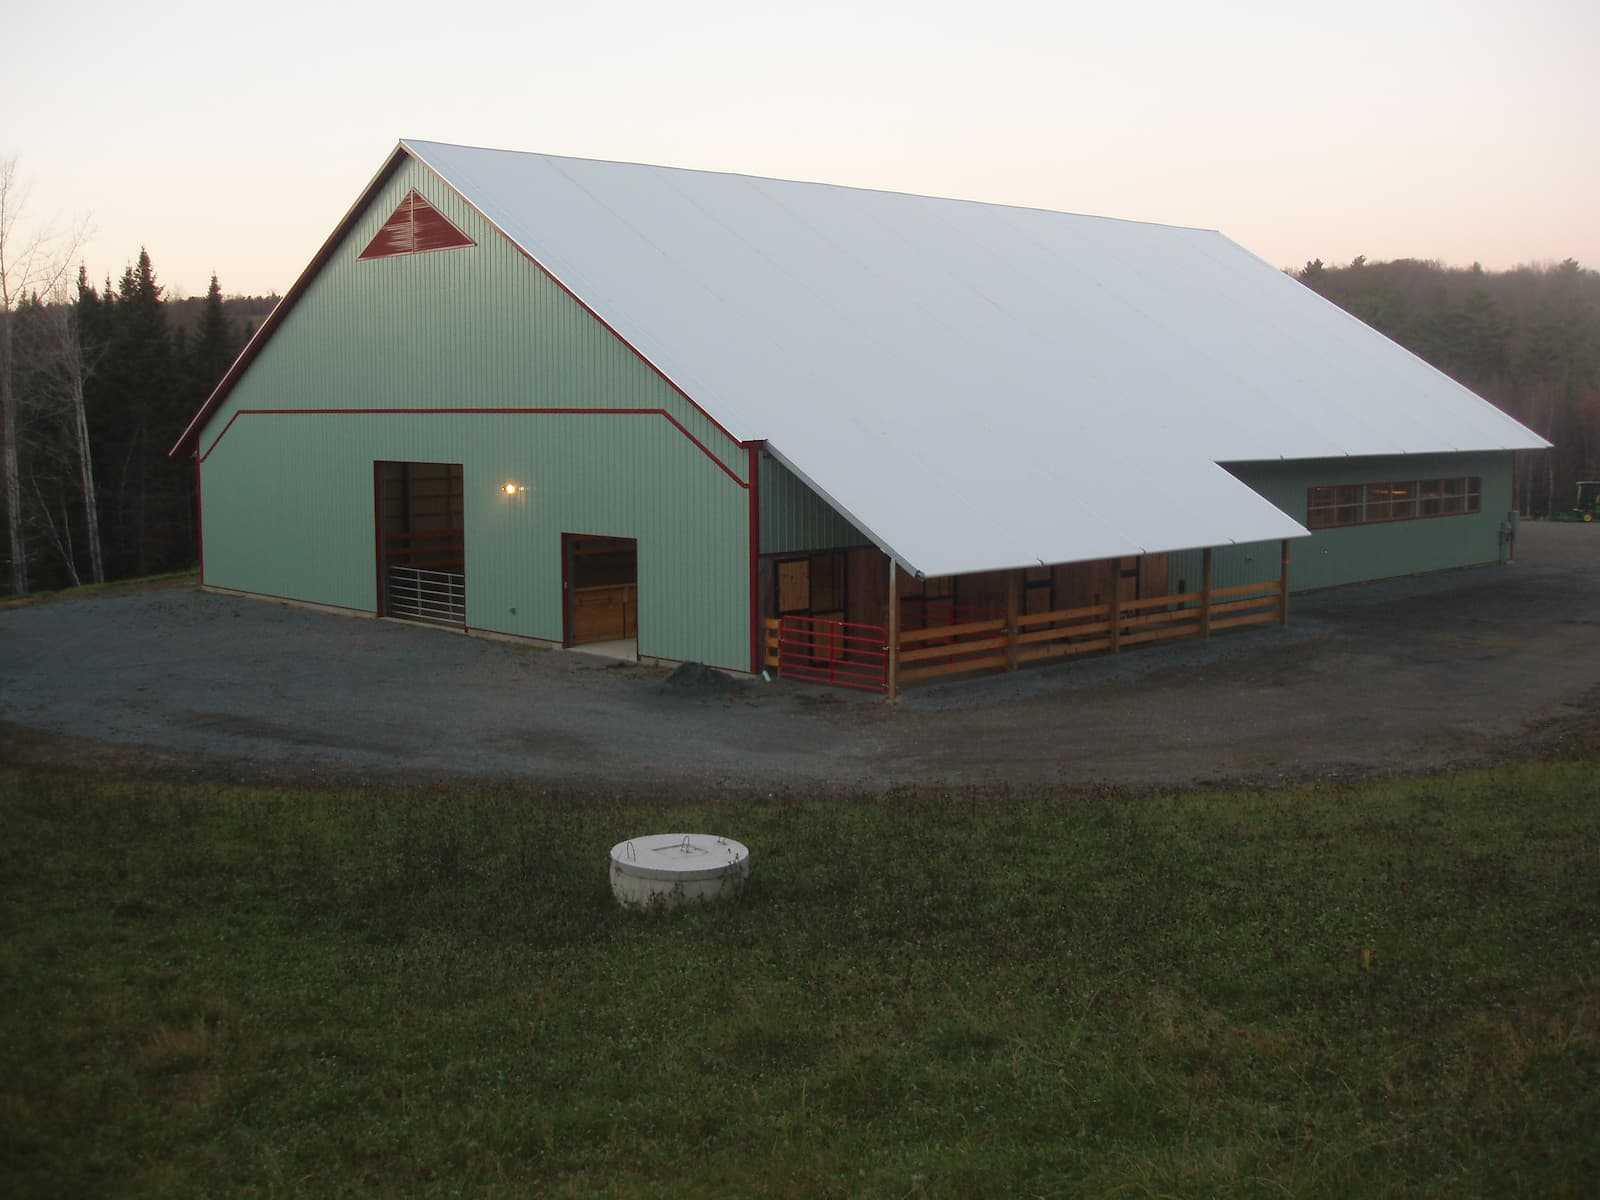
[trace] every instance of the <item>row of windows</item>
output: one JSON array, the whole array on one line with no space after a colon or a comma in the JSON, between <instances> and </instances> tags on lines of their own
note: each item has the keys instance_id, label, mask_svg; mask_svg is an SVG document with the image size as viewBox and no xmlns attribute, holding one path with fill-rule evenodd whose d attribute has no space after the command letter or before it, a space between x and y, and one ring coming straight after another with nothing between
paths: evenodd
<instances>
[{"instance_id":1,"label":"row of windows","mask_svg":"<svg viewBox=\"0 0 1600 1200\"><path fill-rule=\"evenodd\" d=\"M1309 487L1307 495L1307 527L1312 530L1352 525L1436 517L1480 512L1481 502L1481 477L1458 477L1442 479Z\"/></svg>"}]
</instances>

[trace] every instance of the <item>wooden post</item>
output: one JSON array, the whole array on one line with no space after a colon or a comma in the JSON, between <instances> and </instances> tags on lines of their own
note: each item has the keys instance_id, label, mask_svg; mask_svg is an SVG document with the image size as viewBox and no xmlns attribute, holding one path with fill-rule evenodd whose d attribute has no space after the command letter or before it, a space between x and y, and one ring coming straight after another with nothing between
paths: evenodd
<instances>
[{"instance_id":1,"label":"wooden post","mask_svg":"<svg viewBox=\"0 0 1600 1200\"><path fill-rule=\"evenodd\" d=\"M1017 670L1017 639L1018 631L1020 570L1013 570L1008 574L1005 654L1007 671Z\"/></svg>"},{"instance_id":2,"label":"wooden post","mask_svg":"<svg viewBox=\"0 0 1600 1200\"><path fill-rule=\"evenodd\" d=\"M1203 552L1203 571L1200 625L1202 638L1209 638L1210 634L1213 581L1214 581L1213 558L1213 549L1207 546Z\"/></svg>"},{"instance_id":3,"label":"wooden post","mask_svg":"<svg viewBox=\"0 0 1600 1200\"><path fill-rule=\"evenodd\" d=\"M1118 654L1120 639L1120 618L1121 604L1120 595L1122 572L1122 558L1113 560L1114 565L1111 575L1111 585L1109 601L1109 634L1110 652Z\"/></svg>"},{"instance_id":4,"label":"wooden post","mask_svg":"<svg viewBox=\"0 0 1600 1200\"><path fill-rule=\"evenodd\" d=\"M1280 612L1279 616L1280 624L1286 625L1288 620L1289 599L1290 561L1290 539L1284 538L1281 545L1280 590Z\"/></svg>"},{"instance_id":5,"label":"wooden post","mask_svg":"<svg viewBox=\"0 0 1600 1200\"><path fill-rule=\"evenodd\" d=\"M894 560L888 557L888 590L886 628L887 632L886 665L887 697L892 701L898 698L898 661L900 630L900 620L897 578L899 570Z\"/></svg>"}]
</instances>

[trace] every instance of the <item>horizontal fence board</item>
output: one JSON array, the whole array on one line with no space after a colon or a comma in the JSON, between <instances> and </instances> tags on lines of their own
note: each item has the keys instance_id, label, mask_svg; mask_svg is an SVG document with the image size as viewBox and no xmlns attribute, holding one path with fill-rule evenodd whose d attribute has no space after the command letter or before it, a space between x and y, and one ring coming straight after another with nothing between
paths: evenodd
<instances>
[{"instance_id":1,"label":"horizontal fence board","mask_svg":"<svg viewBox=\"0 0 1600 1200\"><path fill-rule=\"evenodd\" d=\"M991 649L1003 648L1008 640L1003 636L945 645L924 647L911 650L902 650L898 656L901 663L967 655Z\"/></svg>"},{"instance_id":2,"label":"horizontal fence board","mask_svg":"<svg viewBox=\"0 0 1600 1200\"><path fill-rule=\"evenodd\" d=\"M1001 654L936 666L919 668L899 673L899 679L903 682L914 682L918 680L960 673L998 668L1006 665L1006 656Z\"/></svg>"},{"instance_id":3,"label":"horizontal fence board","mask_svg":"<svg viewBox=\"0 0 1600 1200\"><path fill-rule=\"evenodd\" d=\"M1119 640L1120 646L1126 646L1157 641L1199 636L1199 625L1173 627L1159 628L1136 633L1122 635Z\"/></svg>"},{"instance_id":4,"label":"horizontal fence board","mask_svg":"<svg viewBox=\"0 0 1600 1200\"><path fill-rule=\"evenodd\" d=\"M1204 592L1189 592L1185 593L1135 600L1124 600L1118 605L1122 612L1138 611L1147 608L1203 601Z\"/></svg>"},{"instance_id":5,"label":"horizontal fence board","mask_svg":"<svg viewBox=\"0 0 1600 1200\"><path fill-rule=\"evenodd\" d=\"M1122 628L1137 628L1146 626L1168 624L1175 622L1188 621L1198 622L1203 610L1195 607L1122 619L1118 622Z\"/></svg>"},{"instance_id":6,"label":"horizontal fence board","mask_svg":"<svg viewBox=\"0 0 1600 1200\"><path fill-rule=\"evenodd\" d=\"M1007 626L1004 618L997 619L912 630L903 630L900 634L900 645L942 637L952 637L1001 630Z\"/></svg>"},{"instance_id":7,"label":"horizontal fence board","mask_svg":"<svg viewBox=\"0 0 1600 1200\"><path fill-rule=\"evenodd\" d=\"M1092 617L1109 617L1110 609L1109 605L1096 605L1064 610L1058 610L1031 614L1019 615L1016 622L1018 626L1026 626L1050 622Z\"/></svg>"},{"instance_id":8,"label":"horizontal fence board","mask_svg":"<svg viewBox=\"0 0 1600 1200\"><path fill-rule=\"evenodd\" d=\"M1020 644L1024 644L1105 633L1110 629L1110 621L1098 621L1082 624L1057 627L1039 630L1033 630L1018 634L1015 640Z\"/></svg>"}]
</instances>

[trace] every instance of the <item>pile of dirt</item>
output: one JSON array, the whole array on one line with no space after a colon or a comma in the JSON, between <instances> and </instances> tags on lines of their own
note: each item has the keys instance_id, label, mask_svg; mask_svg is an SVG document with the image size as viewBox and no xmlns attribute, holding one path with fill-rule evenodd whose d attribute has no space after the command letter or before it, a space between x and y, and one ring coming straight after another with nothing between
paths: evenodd
<instances>
[{"instance_id":1,"label":"pile of dirt","mask_svg":"<svg viewBox=\"0 0 1600 1200\"><path fill-rule=\"evenodd\" d=\"M721 671L698 662L684 662L674 669L662 684L663 691L678 695L713 698L729 696L737 692L743 685Z\"/></svg>"}]
</instances>

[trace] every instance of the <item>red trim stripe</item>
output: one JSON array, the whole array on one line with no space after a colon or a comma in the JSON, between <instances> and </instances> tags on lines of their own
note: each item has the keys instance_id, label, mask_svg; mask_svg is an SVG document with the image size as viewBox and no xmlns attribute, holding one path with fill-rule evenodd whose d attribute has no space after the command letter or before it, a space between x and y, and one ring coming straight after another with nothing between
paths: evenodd
<instances>
[{"instance_id":1,"label":"red trim stripe","mask_svg":"<svg viewBox=\"0 0 1600 1200\"><path fill-rule=\"evenodd\" d=\"M402 144L396 148L276 307L256 331L169 452L173 458L199 439L200 431L284 319L404 159L413 160L466 204L564 293L574 301L734 445L744 445L732 433L539 260L532 255L441 174ZM663 411L659 410L683 430L683 425Z\"/></svg>"},{"instance_id":2,"label":"red trim stripe","mask_svg":"<svg viewBox=\"0 0 1600 1200\"><path fill-rule=\"evenodd\" d=\"M749 546L749 587L751 662L751 674L759 673L762 665L759 607L760 521L759 485L759 458L762 447L762 442L750 442L747 447L748 452Z\"/></svg>"},{"instance_id":3,"label":"red trim stripe","mask_svg":"<svg viewBox=\"0 0 1600 1200\"><path fill-rule=\"evenodd\" d=\"M385 601L385 585L383 563L383 526L382 503L382 463L389 460L373 460L373 474L375 571L374 616L382 618Z\"/></svg>"},{"instance_id":4,"label":"red trim stripe","mask_svg":"<svg viewBox=\"0 0 1600 1200\"><path fill-rule=\"evenodd\" d=\"M203 425L231 391L241 376L292 309L350 230L408 154L398 145L279 302L260 325L168 453L170 457L175 457L198 440Z\"/></svg>"},{"instance_id":5,"label":"red trim stripe","mask_svg":"<svg viewBox=\"0 0 1600 1200\"><path fill-rule=\"evenodd\" d=\"M204 463L240 416L251 415L502 415L555 415L658 416L666 420L693 444L739 487L749 489L752 485L744 481L674 416L664 409L654 408L517 407L387 407L383 408L282 408L238 409L232 414L222 430L199 457L197 462Z\"/></svg>"},{"instance_id":6,"label":"red trim stripe","mask_svg":"<svg viewBox=\"0 0 1600 1200\"><path fill-rule=\"evenodd\" d=\"M682 388L553 272L506 232L469 198L422 158L411 153L411 158L453 192L564 293L582 308L688 404L708 420L715 428L736 445L744 445L736 437Z\"/></svg>"},{"instance_id":7,"label":"red trim stripe","mask_svg":"<svg viewBox=\"0 0 1600 1200\"><path fill-rule=\"evenodd\" d=\"M200 458L197 452L194 456L194 499L195 521L195 538L199 583L203 588L205 582L203 523L203 499Z\"/></svg>"}]
</instances>

